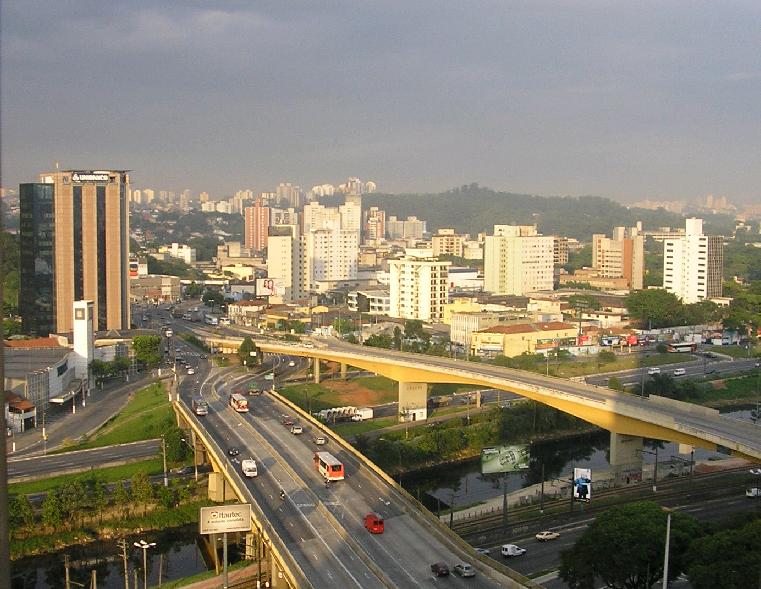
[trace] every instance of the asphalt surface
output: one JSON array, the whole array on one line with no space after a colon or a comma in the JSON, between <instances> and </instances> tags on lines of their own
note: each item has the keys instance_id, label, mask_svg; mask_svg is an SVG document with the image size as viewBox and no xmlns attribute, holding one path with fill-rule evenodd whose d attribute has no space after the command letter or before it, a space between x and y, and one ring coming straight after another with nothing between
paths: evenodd
<instances>
[{"instance_id":1,"label":"asphalt surface","mask_svg":"<svg viewBox=\"0 0 761 589\"><path fill-rule=\"evenodd\" d=\"M303 435L294 435L282 423L282 415L288 411L269 394L249 397L249 414L235 413L225 402L230 391L241 386L247 376L235 378L231 372L222 370L211 375L202 367L196 379L186 378L180 383L180 397L185 404L200 391L210 404L210 414L197 419L225 452L232 445L241 452L237 457L225 457L230 469L240 470L240 459L253 458L257 460L259 477L244 480L247 488L289 550L315 586L366 587L430 587L442 582L454 587L500 587L506 584L505 578L477 561L472 563L480 573L472 580L453 576L446 580L434 578L430 569L431 563L442 560L451 566L465 557L425 528L416 517L409 514L406 505L396 491L380 481L350 454L342 450L330 433L319 432L329 438L328 445L318 447L312 442L313 426L305 423ZM319 449L329 451L345 464L347 480L331 483L328 489L313 464L313 452ZM362 517L372 510L385 518L386 532L382 535L371 535L363 528ZM287 362L280 360L275 372L285 379L289 376ZM261 380L257 387L266 388L272 381ZM281 500L278 495L281 488L286 492L286 500Z\"/></svg>"}]
</instances>

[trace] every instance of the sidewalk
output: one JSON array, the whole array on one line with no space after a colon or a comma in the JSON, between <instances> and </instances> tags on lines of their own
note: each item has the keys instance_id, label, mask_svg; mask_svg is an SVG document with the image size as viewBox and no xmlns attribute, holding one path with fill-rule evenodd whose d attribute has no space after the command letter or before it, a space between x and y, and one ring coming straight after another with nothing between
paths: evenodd
<instances>
[{"instance_id":1,"label":"sidewalk","mask_svg":"<svg viewBox=\"0 0 761 589\"><path fill-rule=\"evenodd\" d=\"M16 434L7 439L7 450L9 458L43 453L59 447L65 442L76 440L96 430L123 408L129 399L130 393L146 386L155 380L151 374L146 374L129 382L114 383L106 386L103 390L93 389L84 406L79 402L76 407L76 413L71 412L71 405L67 402L66 407L54 412L52 417L46 424L47 444L42 440L42 418L38 416L38 427L30 429L20 434Z\"/></svg>"}]
</instances>

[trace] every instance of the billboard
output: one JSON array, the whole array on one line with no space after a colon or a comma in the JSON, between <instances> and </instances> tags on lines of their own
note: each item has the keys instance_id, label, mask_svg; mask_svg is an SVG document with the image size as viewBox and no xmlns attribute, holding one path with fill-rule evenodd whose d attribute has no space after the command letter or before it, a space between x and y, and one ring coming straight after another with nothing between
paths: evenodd
<instances>
[{"instance_id":1,"label":"billboard","mask_svg":"<svg viewBox=\"0 0 761 589\"><path fill-rule=\"evenodd\" d=\"M235 504L229 505L206 507L200 507L200 534L205 534L231 532L245 532L250 531L252 523L251 520L251 504Z\"/></svg>"},{"instance_id":2,"label":"billboard","mask_svg":"<svg viewBox=\"0 0 761 589\"><path fill-rule=\"evenodd\" d=\"M574 498L580 501L591 501L591 469L585 468L574 468L574 475L573 494Z\"/></svg>"},{"instance_id":3,"label":"billboard","mask_svg":"<svg viewBox=\"0 0 761 589\"><path fill-rule=\"evenodd\" d=\"M482 449L481 456L481 470L482 474L502 473L518 471L529 467L529 447L525 445L512 445L508 446L487 447Z\"/></svg>"},{"instance_id":4,"label":"billboard","mask_svg":"<svg viewBox=\"0 0 761 589\"><path fill-rule=\"evenodd\" d=\"M285 293L285 284L283 279L277 278L258 278L256 281L256 297L273 296L283 296Z\"/></svg>"}]
</instances>

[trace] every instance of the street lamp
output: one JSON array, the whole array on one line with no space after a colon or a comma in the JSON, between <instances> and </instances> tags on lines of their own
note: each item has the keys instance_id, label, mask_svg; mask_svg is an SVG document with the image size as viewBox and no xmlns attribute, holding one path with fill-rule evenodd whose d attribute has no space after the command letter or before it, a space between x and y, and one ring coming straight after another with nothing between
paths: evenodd
<instances>
[{"instance_id":1,"label":"street lamp","mask_svg":"<svg viewBox=\"0 0 761 589\"><path fill-rule=\"evenodd\" d=\"M193 451L193 457L195 476L195 481L198 482L198 466L196 456L196 452L195 439L193 439L193 443L188 442L185 438L181 438L181 441L187 444ZM195 438L195 433L191 430L191 435Z\"/></svg>"},{"instance_id":2,"label":"street lamp","mask_svg":"<svg viewBox=\"0 0 761 589\"><path fill-rule=\"evenodd\" d=\"M666 536L664 554L664 564L663 568L662 589L667 589L668 585L668 577L669 555L670 534L671 520L671 510L666 508L661 508L667 511L667 519Z\"/></svg>"},{"instance_id":3,"label":"street lamp","mask_svg":"<svg viewBox=\"0 0 761 589\"><path fill-rule=\"evenodd\" d=\"M167 463L165 438L164 434L161 434L162 451L163 463L163 477L164 487L168 487Z\"/></svg>"},{"instance_id":4,"label":"street lamp","mask_svg":"<svg viewBox=\"0 0 761 589\"><path fill-rule=\"evenodd\" d=\"M141 539L139 542L134 542L134 546L143 550L143 560L144 582L144 589L148 589L147 580L147 549L157 546L155 542L147 542Z\"/></svg>"}]
</instances>

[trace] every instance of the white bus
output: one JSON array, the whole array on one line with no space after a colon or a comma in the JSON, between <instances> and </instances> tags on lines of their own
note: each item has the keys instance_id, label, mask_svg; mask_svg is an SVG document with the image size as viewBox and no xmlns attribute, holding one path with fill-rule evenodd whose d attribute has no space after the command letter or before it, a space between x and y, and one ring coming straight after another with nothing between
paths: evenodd
<instances>
[{"instance_id":1,"label":"white bus","mask_svg":"<svg viewBox=\"0 0 761 589\"><path fill-rule=\"evenodd\" d=\"M344 479L344 467L342 463L331 454L328 452L315 452L314 457L314 463L318 471L327 481L336 481Z\"/></svg>"},{"instance_id":2,"label":"white bus","mask_svg":"<svg viewBox=\"0 0 761 589\"><path fill-rule=\"evenodd\" d=\"M247 399L243 395L236 393L230 395L229 401L229 405L236 411L240 413L247 412L249 411Z\"/></svg>"}]
</instances>

